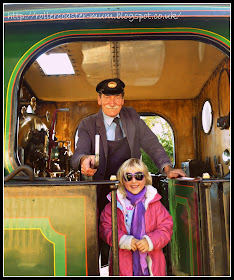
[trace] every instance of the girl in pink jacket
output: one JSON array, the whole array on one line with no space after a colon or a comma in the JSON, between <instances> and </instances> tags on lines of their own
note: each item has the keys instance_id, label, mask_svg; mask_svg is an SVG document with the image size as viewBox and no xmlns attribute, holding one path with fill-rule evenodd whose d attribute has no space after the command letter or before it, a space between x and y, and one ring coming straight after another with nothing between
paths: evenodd
<instances>
[{"instance_id":1,"label":"girl in pink jacket","mask_svg":"<svg viewBox=\"0 0 234 280\"><path fill-rule=\"evenodd\" d=\"M145 164L140 159L132 158L123 163L119 169L117 176L120 183L119 189L117 191L117 220L118 230L119 252L119 276L166 276L166 261L162 249L167 245L170 240L172 235L173 221L171 216L160 201L161 197L152 185L152 179ZM112 247L111 207L111 203L108 203L101 214L99 232L102 239ZM111 255L109 269L109 274L112 275L112 253ZM110 193L107 198L110 200Z\"/></svg>"}]
</instances>

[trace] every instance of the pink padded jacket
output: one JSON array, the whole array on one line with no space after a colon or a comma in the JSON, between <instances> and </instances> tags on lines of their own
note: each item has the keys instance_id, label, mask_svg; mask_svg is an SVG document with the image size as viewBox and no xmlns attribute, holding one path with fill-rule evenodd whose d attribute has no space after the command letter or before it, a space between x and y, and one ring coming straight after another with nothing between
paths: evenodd
<instances>
[{"instance_id":1,"label":"pink padded jacket","mask_svg":"<svg viewBox=\"0 0 234 280\"><path fill-rule=\"evenodd\" d=\"M166 261L162 249L167 245L170 240L172 235L173 221L171 216L160 201L161 197L153 186L145 186L147 187L145 206L146 210L145 214L146 234L151 240L153 244L153 250L148 252L149 260L148 265L151 276L166 276ZM100 236L106 243L112 246L111 210L111 203L108 203L101 214L99 230ZM133 276L132 259L132 251L130 250L119 248L119 276ZM128 235L124 221L124 196L117 190L117 213L118 235L119 242L123 235ZM110 257L109 274L112 275L112 256ZM109 201L110 199L110 195L108 195Z\"/></svg>"}]
</instances>

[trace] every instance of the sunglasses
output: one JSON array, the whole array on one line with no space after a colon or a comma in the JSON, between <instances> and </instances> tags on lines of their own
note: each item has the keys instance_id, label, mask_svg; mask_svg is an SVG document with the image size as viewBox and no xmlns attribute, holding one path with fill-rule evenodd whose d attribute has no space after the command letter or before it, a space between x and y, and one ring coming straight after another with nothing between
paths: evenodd
<instances>
[{"instance_id":1,"label":"sunglasses","mask_svg":"<svg viewBox=\"0 0 234 280\"><path fill-rule=\"evenodd\" d=\"M137 172L133 174L131 173L127 173L123 176L124 180L128 182L132 180L133 178L133 177L138 181L139 181L143 180L144 176L145 176L143 172Z\"/></svg>"}]
</instances>

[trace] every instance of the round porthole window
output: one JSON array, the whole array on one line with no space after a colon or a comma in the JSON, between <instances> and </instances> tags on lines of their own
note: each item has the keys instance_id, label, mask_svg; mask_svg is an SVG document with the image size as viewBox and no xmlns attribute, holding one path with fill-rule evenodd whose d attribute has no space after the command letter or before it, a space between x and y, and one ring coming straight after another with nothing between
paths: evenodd
<instances>
[{"instance_id":1,"label":"round porthole window","mask_svg":"<svg viewBox=\"0 0 234 280\"><path fill-rule=\"evenodd\" d=\"M209 100L208 100L204 102L202 110L202 126L204 133L209 134L211 130L213 121L213 113L211 104Z\"/></svg>"}]
</instances>

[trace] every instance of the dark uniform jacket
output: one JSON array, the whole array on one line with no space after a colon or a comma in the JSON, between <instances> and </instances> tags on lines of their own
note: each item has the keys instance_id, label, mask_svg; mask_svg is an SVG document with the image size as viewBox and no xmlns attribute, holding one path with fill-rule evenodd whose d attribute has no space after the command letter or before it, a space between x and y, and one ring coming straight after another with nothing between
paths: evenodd
<instances>
[{"instance_id":1,"label":"dark uniform jacket","mask_svg":"<svg viewBox=\"0 0 234 280\"><path fill-rule=\"evenodd\" d=\"M157 168L161 170L167 165L172 165L164 149L156 136L140 117L138 113L131 107L121 107L120 116L123 128L126 135L131 152L131 157L140 158L141 154L140 147L151 157ZM95 134L100 134L100 148L99 167L93 178L97 180L102 180L105 175L107 158L108 156L108 146L102 110L101 110L96 114L92 115L82 120L79 126L77 147L71 159L71 165L73 169L78 170L81 158L85 155L95 155Z\"/></svg>"}]
</instances>

